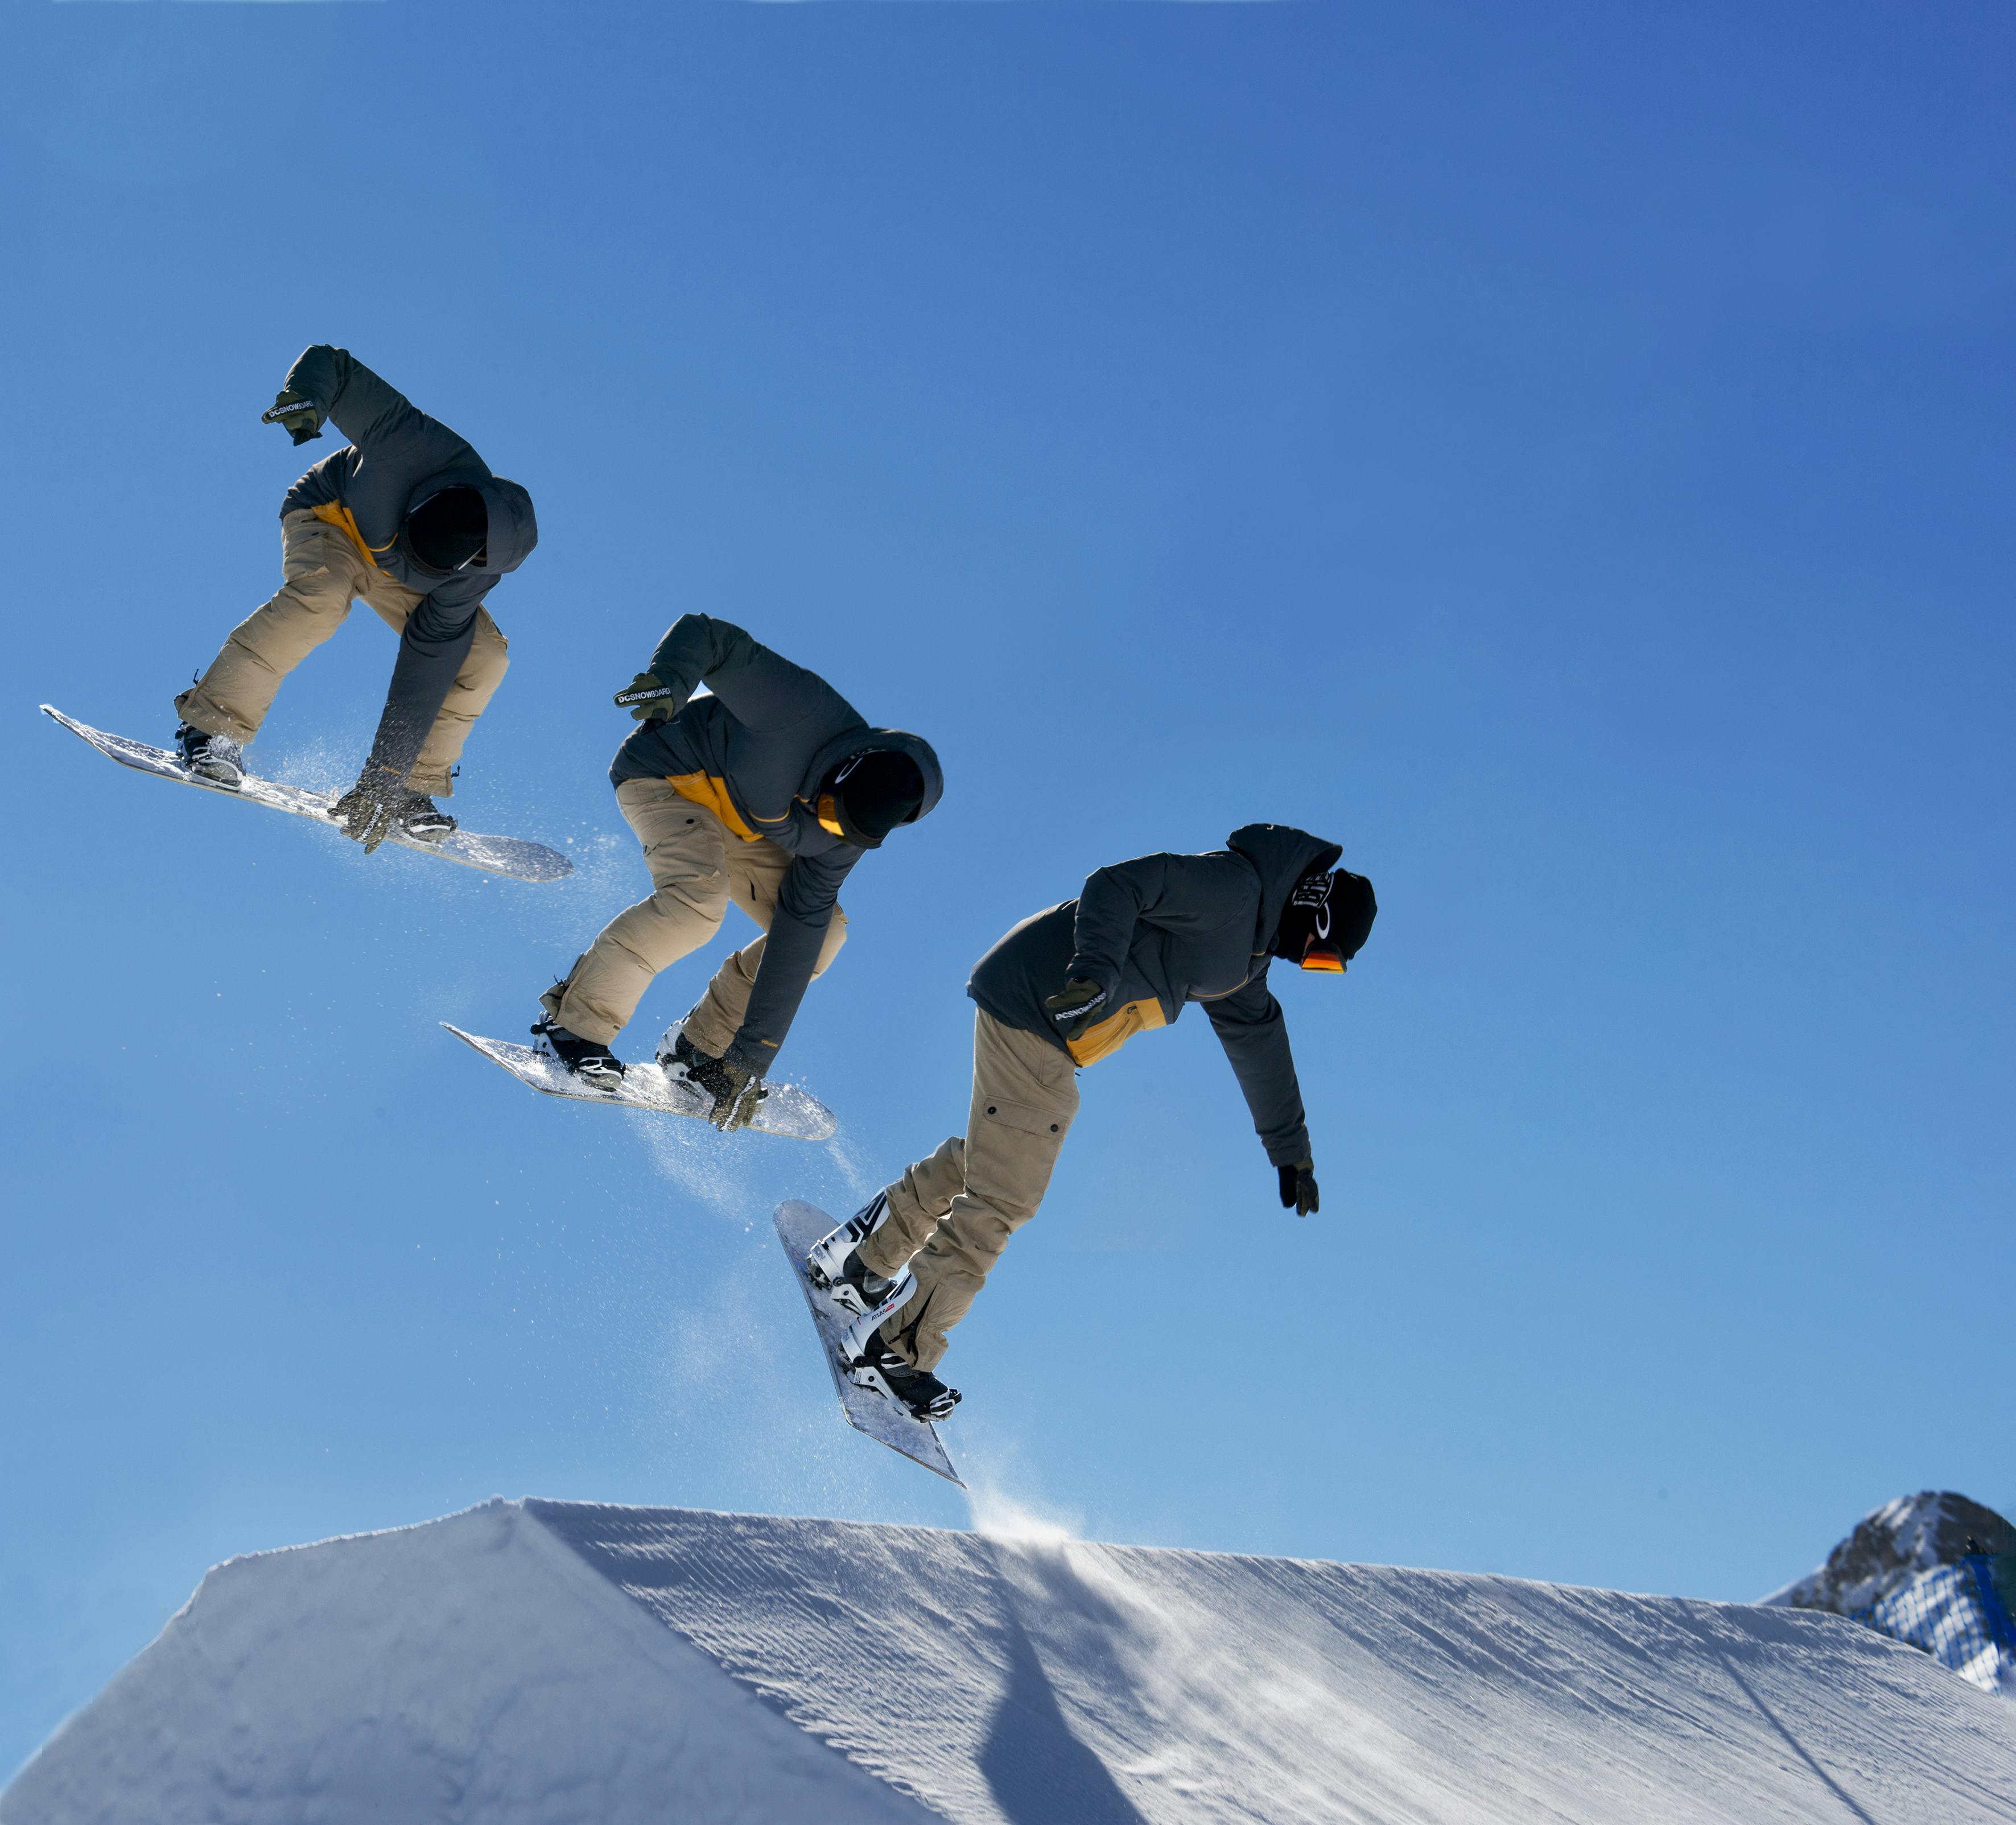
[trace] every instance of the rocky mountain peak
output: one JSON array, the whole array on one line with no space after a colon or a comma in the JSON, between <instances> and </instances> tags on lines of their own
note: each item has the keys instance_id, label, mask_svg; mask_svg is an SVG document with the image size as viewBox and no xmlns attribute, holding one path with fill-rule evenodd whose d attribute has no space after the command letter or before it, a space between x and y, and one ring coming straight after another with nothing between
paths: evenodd
<instances>
[{"instance_id":1,"label":"rocky mountain peak","mask_svg":"<svg viewBox=\"0 0 2016 1825\"><path fill-rule=\"evenodd\" d=\"M1921 1573L1939 1566L1957 1564L1968 1553L2016 1553L2016 1527L1993 1510L1953 1492L1923 1492L1893 1499L1867 1514L1816 1571L1761 1600L1768 1604L1822 1609L1848 1616L1868 1609Z\"/></svg>"}]
</instances>

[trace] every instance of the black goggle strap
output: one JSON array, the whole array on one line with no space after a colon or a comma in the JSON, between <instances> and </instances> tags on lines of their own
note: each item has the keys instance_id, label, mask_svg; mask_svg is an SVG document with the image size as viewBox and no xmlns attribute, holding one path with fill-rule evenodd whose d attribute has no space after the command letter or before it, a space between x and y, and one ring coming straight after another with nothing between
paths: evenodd
<instances>
[{"instance_id":1,"label":"black goggle strap","mask_svg":"<svg viewBox=\"0 0 2016 1825\"><path fill-rule=\"evenodd\" d=\"M1308 875L1298 882L1291 895L1290 905L1315 911L1313 931L1305 944L1299 963L1301 968L1342 974L1348 966L1339 945L1331 938L1332 912L1329 898L1336 877L1327 872Z\"/></svg>"}]
</instances>

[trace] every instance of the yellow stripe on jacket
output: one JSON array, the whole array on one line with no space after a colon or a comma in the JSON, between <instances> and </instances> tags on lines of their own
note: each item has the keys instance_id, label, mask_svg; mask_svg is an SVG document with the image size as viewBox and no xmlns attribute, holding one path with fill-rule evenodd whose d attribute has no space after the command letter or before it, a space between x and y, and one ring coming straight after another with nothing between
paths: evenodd
<instances>
[{"instance_id":1,"label":"yellow stripe on jacket","mask_svg":"<svg viewBox=\"0 0 2016 1825\"><path fill-rule=\"evenodd\" d=\"M1125 1004L1119 1010L1065 1042L1067 1051L1081 1067L1095 1064L1116 1051L1136 1033L1162 1028L1168 1024L1158 1000L1151 997Z\"/></svg>"},{"instance_id":2,"label":"yellow stripe on jacket","mask_svg":"<svg viewBox=\"0 0 2016 1825\"><path fill-rule=\"evenodd\" d=\"M384 546L374 549L366 543L348 509L339 503L326 503L313 507L310 511L319 519L344 531L366 561L373 568L379 568L376 551L389 551L396 542L396 536Z\"/></svg>"},{"instance_id":3,"label":"yellow stripe on jacket","mask_svg":"<svg viewBox=\"0 0 2016 1825\"><path fill-rule=\"evenodd\" d=\"M750 829L730 801L724 780L701 771L682 776L666 776L668 782L682 797L711 811L729 830L747 843L763 841L760 833Z\"/></svg>"}]
</instances>

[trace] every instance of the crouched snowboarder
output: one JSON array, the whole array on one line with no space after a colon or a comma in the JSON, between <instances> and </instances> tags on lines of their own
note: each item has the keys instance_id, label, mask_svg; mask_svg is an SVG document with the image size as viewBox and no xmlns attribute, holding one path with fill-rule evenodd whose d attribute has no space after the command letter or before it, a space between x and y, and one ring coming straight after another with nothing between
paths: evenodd
<instances>
[{"instance_id":1,"label":"crouched snowboarder","mask_svg":"<svg viewBox=\"0 0 2016 1825\"><path fill-rule=\"evenodd\" d=\"M616 917L542 999L538 1044L582 1080L614 1086L625 1068L610 1049L656 975L714 937L732 900L764 934L725 960L698 1003L659 1043L657 1063L703 1088L714 1100L710 1119L725 1129L746 1125L810 981L830 964L846 937L839 888L862 855L934 808L943 791L940 763L927 741L904 731L873 728L831 686L723 620L690 614L671 626L644 671L614 698L643 725L620 747L610 772L619 808L642 843L654 891Z\"/></svg>"},{"instance_id":2,"label":"crouched snowboarder","mask_svg":"<svg viewBox=\"0 0 2016 1825\"><path fill-rule=\"evenodd\" d=\"M1202 1004L1231 1063L1277 1179L1281 1204L1305 1216L1319 1208L1312 1151L1283 1014L1266 981L1276 957L1312 971L1341 974L1367 938L1377 909L1370 881L1337 866L1340 847L1289 826L1256 823L1233 832L1226 850L1201 855L1157 854L1100 869L1087 879L1080 897L1023 920L980 960L967 988L976 1012L973 1091L967 1130L914 1165L812 1250L807 1276L858 1316L840 1350L851 1378L902 1402L921 1420L944 1418L960 1397L935 1375L952 1330L965 1316L1012 1233L1037 1211L1079 1104L1075 1071L1108 1056L1135 1034L1170 1024L1190 1001Z\"/></svg>"},{"instance_id":3,"label":"crouched snowboarder","mask_svg":"<svg viewBox=\"0 0 2016 1825\"><path fill-rule=\"evenodd\" d=\"M494 584L524 561L538 540L531 500L523 486L494 475L465 439L423 412L345 350L317 344L298 358L265 420L287 428L297 445L321 436L323 423L333 422L351 441L308 470L282 502L284 584L279 592L234 629L208 670L176 700L181 754L193 773L230 789L243 779L242 749L255 738L285 678L347 619L353 599L362 599L399 636L399 648L382 718L362 772L331 814L369 852L396 827L420 840L441 841L457 826L431 799L452 794L451 779L467 736L501 682L508 664L506 643L481 603Z\"/></svg>"}]
</instances>

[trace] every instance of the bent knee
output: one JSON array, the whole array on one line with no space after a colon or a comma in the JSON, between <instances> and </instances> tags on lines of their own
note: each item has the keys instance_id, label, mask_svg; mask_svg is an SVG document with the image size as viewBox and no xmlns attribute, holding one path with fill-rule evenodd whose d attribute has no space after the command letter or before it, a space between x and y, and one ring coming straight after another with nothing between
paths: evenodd
<instances>
[{"instance_id":1,"label":"bent knee","mask_svg":"<svg viewBox=\"0 0 2016 1825\"><path fill-rule=\"evenodd\" d=\"M301 576L290 576L274 597L249 620L257 622L261 612L271 620L284 621L308 615L332 627L347 617L354 599L346 578L328 568L319 567Z\"/></svg>"},{"instance_id":2,"label":"bent knee","mask_svg":"<svg viewBox=\"0 0 2016 1825\"><path fill-rule=\"evenodd\" d=\"M825 972L844 945L847 937L848 922L843 909L835 905L813 972L815 978Z\"/></svg>"},{"instance_id":3,"label":"bent knee","mask_svg":"<svg viewBox=\"0 0 2016 1825\"><path fill-rule=\"evenodd\" d=\"M651 896L639 906L658 920L678 926L690 935L692 948L711 943L721 929L725 914L725 895L708 891L703 884L676 880L658 884Z\"/></svg>"},{"instance_id":4,"label":"bent knee","mask_svg":"<svg viewBox=\"0 0 2016 1825\"><path fill-rule=\"evenodd\" d=\"M499 676L509 664L509 645L507 639L485 611L479 610L471 647L472 657L480 656L485 665L491 667Z\"/></svg>"}]
</instances>

